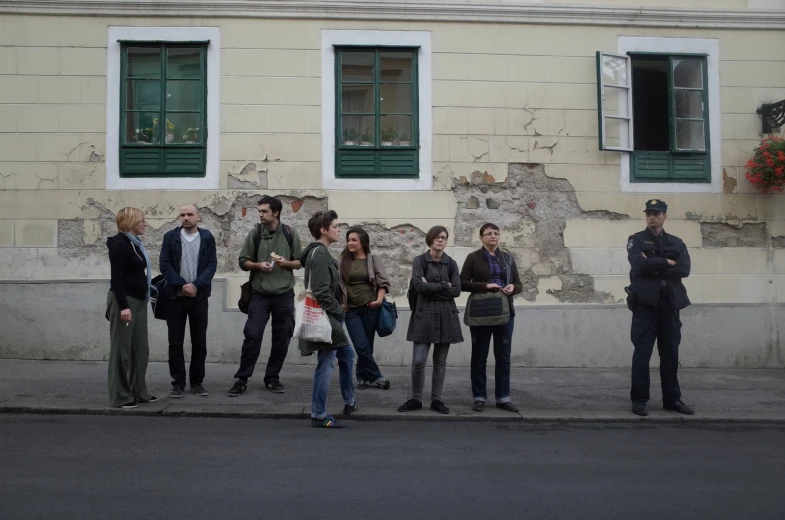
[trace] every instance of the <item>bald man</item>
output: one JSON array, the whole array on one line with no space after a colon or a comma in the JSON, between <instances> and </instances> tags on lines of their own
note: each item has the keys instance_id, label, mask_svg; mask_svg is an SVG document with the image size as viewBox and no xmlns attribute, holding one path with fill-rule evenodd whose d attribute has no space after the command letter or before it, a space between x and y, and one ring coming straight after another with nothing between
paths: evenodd
<instances>
[{"instance_id":1,"label":"bald man","mask_svg":"<svg viewBox=\"0 0 785 520\"><path fill-rule=\"evenodd\" d=\"M208 396L203 384L207 349L206 338L208 319L208 299L211 293L211 281L215 274L217 265L216 243L210 231L198 227L201 217L195 204L186 204L180 209L179 220L181 225L165 234L160 255L160 270L166 280L165 295L168 299L166 316L169 346L169 366L172 383L171 398L182 398L185 391L186 377L184 351L185 325L189 322L192 348L191 363L189 369L190 391L199 396Z\"/></svg>"}]
</instances>

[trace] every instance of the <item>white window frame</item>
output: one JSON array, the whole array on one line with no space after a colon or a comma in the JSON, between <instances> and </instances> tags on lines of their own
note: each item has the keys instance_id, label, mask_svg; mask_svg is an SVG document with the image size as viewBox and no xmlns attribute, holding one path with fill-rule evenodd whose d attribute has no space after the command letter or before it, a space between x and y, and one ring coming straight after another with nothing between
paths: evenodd
<instances>
[{"instance_id":1,"label":"white window frame","mask_svg":"<svg viewBox=\"0 0 785 520\"><path fill-rule=\"evenodd\" d=\"M108 31L107 52L106 146L106 190L164 190L168 189L191 190L218 189L220 177L220 128L219 124L220 102L219 88L220 82L220 29L216 27L129 27L111 26ZM119 150L121 45L118 41L196 42L210 41L207 47L207 134L205 176L196 178L173 177L169 178L155 177L120 177Z\"/></svg>"},{"instance_id":2,"label":"white window frame","mask_svg":"<svg viewBox=\"0 0 785 520\"><path fill-rule=\"evenodd\" d=\"M426 31L325 30L321 31L322 106L322 189L327 190L385 191L426 191L432 189L432 100L431 33ZM375 47L380 46L415 47L419 49L418 60L419 134L420 138L419 161L419 174L417 179L374 178L362 179L335 178L335 46L360 46Z\"/></svg>"},{"instance_id":3,"label":"white window frame","mask_svg":"<svg viewBox=\"0 0 785 520\"><path fill-rule=\"evenodd\" d=\"M711 183L633 183L630 179L630 167L629 152L619 152L621 156L620 167L621 191L631 193L722 193L722 154L719 64L719 39L644 37L619 36L617 40L617 54L625 55L631 52L650 52L668 54L706 54L708 83L711 177Z\"/></svg>"}]
</instances>

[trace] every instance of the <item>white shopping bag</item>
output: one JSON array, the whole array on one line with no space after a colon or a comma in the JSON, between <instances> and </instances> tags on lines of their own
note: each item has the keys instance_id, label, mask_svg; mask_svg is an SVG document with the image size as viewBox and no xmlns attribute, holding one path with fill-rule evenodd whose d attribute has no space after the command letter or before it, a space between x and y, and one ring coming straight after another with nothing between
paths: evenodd
<instances>
[{"instance_id":1,"label":"white shopping bag","mask_svg":"<svg viewBox=\"0 0 785 520\"><path fill-rule=\"evenodd\" d=\"M327 343L332 343L332 328L328 316L313 296L311 292L310 275L309 282L304 299L297 304L296 308L294 337L309 341Z\"/></svg>"}]
</instances>

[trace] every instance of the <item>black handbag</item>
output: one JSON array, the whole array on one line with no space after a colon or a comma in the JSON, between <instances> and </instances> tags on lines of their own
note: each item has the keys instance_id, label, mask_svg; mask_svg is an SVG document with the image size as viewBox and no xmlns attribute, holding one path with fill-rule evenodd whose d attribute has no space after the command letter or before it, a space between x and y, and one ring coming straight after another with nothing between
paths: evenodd
<instances>
[{"instance_id":1,"label":"black handbag","mask_svg":"<svg viewBox=\"0 0 785 520\"><path fill-rule=\"evenodd\" d=\"M161 320L166 320L168 298L165 293L166 281L163 275L159 275L151 280L150 293L150 300L154 318Z\"/></svg>"}]
</instances>

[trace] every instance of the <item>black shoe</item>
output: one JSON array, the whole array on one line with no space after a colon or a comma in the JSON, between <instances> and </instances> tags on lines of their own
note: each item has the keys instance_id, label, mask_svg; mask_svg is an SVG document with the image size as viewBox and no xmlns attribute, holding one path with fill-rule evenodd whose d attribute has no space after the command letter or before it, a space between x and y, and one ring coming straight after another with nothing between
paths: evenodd
<instances>
[{"instance_id":1,"label":"black shoe","mask_svg":"<svg viewBox=\"0 0 785 520\"><path fill-rule=\"evenodd\" d=\"M136 401L131 401L120 406L121 409L133 409L138 407L138 405Z\"/></svg>"},{"instance_id":2,"label":"black shoe","mask_svg":"<svg viewBox=\"0 0 785 520\"><path fill-rule=\"evenodd\" d=\"M277 394L281 394L285 392L284 386L278 380L274 380L267 383L265 383L265 387L270 391Z\"/></svg>"},{"instance_id":3,"label":"black shoe","mask_svg":"<svg viewBox=\"0 0 785 520\"><path fill-rule=\"evenodd\" d=\"M414 399L410 399L398 408L398 412L406 412L418 410L422 410L422 403Z\"/></svg>"},{"instance_id":4,"label":"black shoe","mask_svg":"<svg viewBox=\"0 0 785 520\"><path fill-rule=\"evenodd\" d=\"M157 397L152 395L149 399L145 399L141 398L136 401L140 404L143 404L154 403L158 401Z\"/></svg>"},{"instance_id":5,"label":"black shoe","mask_svg":"<svg viewBox=\"0 0 785 520\"><path fill-rule=\"evenodd\" d=\"M171 398L182 398L184 395L184 386L178 385L174 385L172 390L169 396Z\"/></svg>"},{"instance_id":6,"label":"black shoe","mask_svg":"<svg viewBox=\"0 0 785 520\"><path fill-rule=\"evenodd\" d=\"M680 400L678 400L672 403L663 403L663 410L674 411L686 415L694 415L695 411Z\"/></svg>"},{"instance_id":7,"label":"black shoe","mask_svg":"<svg viewBox=\"0 0 785 520\"><path fill-rule=\"evenodd\" d=\"M344 406L343 411L343 415L346 416L350 416L351 414L359 409L358 405L355 403L354 404L348 405L348 404Z\"/></svg>"},{"instance_id":8,"label":"black shoe","mask_svg":"<svg viewBox=\"0 0 785 520\"><path fill-rule=\"evenodd\" d=\"M247 382L243 380L238 379L234 384L232 388L228 391L227 395L230 397L236 397L244 393L247 389Z\"/></svg>"},{"instance_id":9,"label":"black shoe","mask_svg":"<svg viewBox=\"0 0 785 520\"><path fill-rule=\"evenodd\" d=\"M642 416L648 416L647 406L645 402L633 401L632 406L632 412L637 415Z\"/></svg>"},{"instance_id":10,"label":"black shoe","mask_svg":"<svg viewBox=\"0 0 785 520\"><path fill-rule=\"evenodd\" d=\"M325 417L320 419L316 418L311 418L311 426L314 428L326 428L341 429L345 426L337 424L333 416L327 415Z\"/></svg>"},{"instance_id":11,"label":"black shoe","mask_svg":"<svg viewBox=\"0 0 785 520\"><path fill-rule=\"evenodd\" d=\"M448 414L450 413L449 409L442 401L438 400L433 400L430 406L431 410L435 411L442 414Z\"/></svg>"},{"instance_id":12,"label":"black shoe","mask_svg":"<svg viewBox=\"0 0 785 520\"><path fill-rule=\"evenodd\" d=\"M208 392L207 391L201 384L197 383L193 384L191 384L190 388L191 392L198 396L208 396Z\"/></svg>"},{"instance_id":13,"label":"black shoe","mask_svg":"<svg viewBox=\"0 0 785 520\"><path fill-rule=\"evenodd\" d=\"M390 388L390 381L382 377L373 382L373 385L377 387L382 389L387 390Z\"/></svg>"},{"instance_id":14,"label":"black shoe","mask_svg":"<svg viewBox=\"0 0 785 520\"><path fill-rule=\"evenodd\" d=\"M496 408L511 412L517 413L519 411L518 408L511 403L509 402L505 402L507 403L498 403L496 404Z\"/></svg>"},{"instance_id":15,"label":"black shoe","mask_svg":"<svg viewBox=\"0 0 785 520\"><path fill-rule=\"evenodd\" d=\"M484 410L485 406L485 402L483 401L475 401L473 405L472 410L477 412L481 412Z\"/></svg>"}]
</instances>

